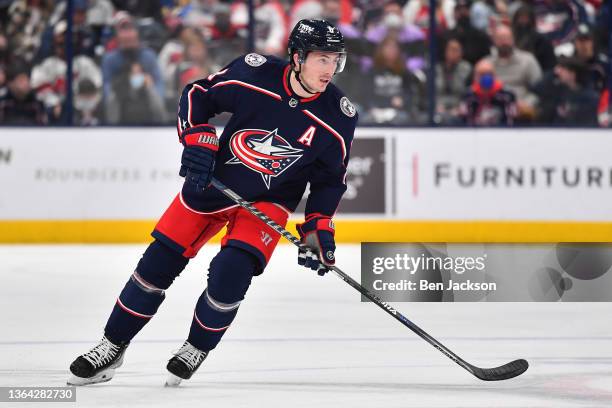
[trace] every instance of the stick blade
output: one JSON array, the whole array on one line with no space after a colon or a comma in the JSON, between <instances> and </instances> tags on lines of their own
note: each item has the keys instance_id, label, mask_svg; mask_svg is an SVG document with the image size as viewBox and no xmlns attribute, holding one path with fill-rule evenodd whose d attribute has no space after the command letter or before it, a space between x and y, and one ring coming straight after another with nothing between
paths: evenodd
<instances>
[{"instance_id":1,"label":"stick blade","mask_svg":"<svg viewBox=\"0 0 612 408\"><path fill-rule=\"evenodd\" d=\"M498 381L513 378L522 374L530 367L527 361L523 359L519 359L501 366L492 368L483 368L473 367L472 373L478 378L484 381Z\"/></svg>"}]
</instances>

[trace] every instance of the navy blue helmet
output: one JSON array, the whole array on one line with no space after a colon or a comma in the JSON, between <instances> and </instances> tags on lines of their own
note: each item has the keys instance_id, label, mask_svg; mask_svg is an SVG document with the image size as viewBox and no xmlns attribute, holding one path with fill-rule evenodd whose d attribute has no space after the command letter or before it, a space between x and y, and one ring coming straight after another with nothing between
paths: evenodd
<instances>
[{"instance_id":1,"label":"navy blue helmet","mask_svg":"<svg viewBox=\"0 0 612 408\"><path fill-rule=\"evenodd\" d=\"M346 55L344 39L339 29L325 20L303 19L298 22L293 29L289 37L288 46L288 51L292 64L293 62L292 54L297 53L300 64L305 61L308 52L313 51L322 51L338 53L340 57L335 72L338 73L343 71L346 60Z\"/></svg>"}]
</instances>

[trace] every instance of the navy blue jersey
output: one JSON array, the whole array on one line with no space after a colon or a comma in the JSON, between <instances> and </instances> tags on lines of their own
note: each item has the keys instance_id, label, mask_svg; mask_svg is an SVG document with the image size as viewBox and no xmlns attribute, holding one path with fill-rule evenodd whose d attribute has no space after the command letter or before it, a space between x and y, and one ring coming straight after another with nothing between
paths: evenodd
<instances>
[{"instance_id":1,"label":"navy blue jersey","mask_svg":"<svg viewBox=\"0 0 612 408\"><path fill-rule=\"evenodd\" d=\"M324 92L309 98L301 98L293 92L288 82L290 69L289 63L276 57L249 54L236 59L220 71L186 86L180 100L177 126L179 134L189 127L208 123L213 116L222 112L231 112L232 116L220 137L214 172L215 177L249 201L267 201L281 205L290 211L294 211L304 193L307 183L311 183L305 214L317 213L332 217L346 188L346 173L351 145L358 116L352 104L335 85L329 84ZM235 205L212 186L197 195L182 193L189 205L202 212L212 212Z\"/></svg>"}]
</instances>

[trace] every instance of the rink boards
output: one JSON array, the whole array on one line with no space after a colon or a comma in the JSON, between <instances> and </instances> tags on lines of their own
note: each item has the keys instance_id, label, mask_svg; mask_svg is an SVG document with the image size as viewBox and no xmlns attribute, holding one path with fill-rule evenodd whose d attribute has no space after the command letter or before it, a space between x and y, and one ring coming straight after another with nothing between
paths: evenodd
<instances>
[{"instance_id":1,"label":"rink boards","mask_svg":"<svg viewBox=\"0 0 612 408\"><path fill-rule=\"evenodd\" d=\"M338 240L342 242L378 241L511 242L612 241L612 165L608 155L612 148L612 134L605 130L565 129L414 129L359 128L352 148L345 197L337 215ZM146 242L156 220L179 190L182 180L177 173L181 149L173 128L3 128L0 142L0 242Z\"/></svg>"}]
</instances>

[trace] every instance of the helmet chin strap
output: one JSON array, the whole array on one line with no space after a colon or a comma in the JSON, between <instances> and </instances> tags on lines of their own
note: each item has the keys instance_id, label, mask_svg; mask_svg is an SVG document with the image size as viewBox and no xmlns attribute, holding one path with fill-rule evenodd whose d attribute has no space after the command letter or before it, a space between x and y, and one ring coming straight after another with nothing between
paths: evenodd
<instances>
[{"instance_id":1,"label":"helmet chin strap","mask_svg":"<svg viewBox=\"0 0 612 408\"><path fill-rule=\"evenodd\" d=\"M304 91L312 95L319 93L320 92L314 92L305 84L301 81L300 76L301 71L302 70L298 71L294 69L292 70L295 74L295 77L297 81ZM290 85L290 81L288 81L289 83Z\"/></svg>"}]
</instances>

